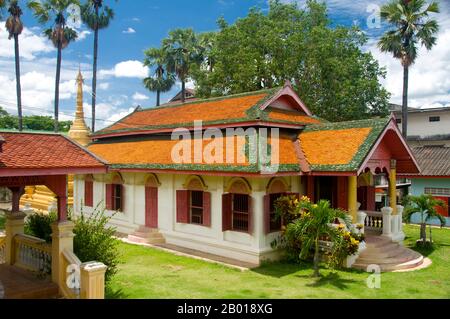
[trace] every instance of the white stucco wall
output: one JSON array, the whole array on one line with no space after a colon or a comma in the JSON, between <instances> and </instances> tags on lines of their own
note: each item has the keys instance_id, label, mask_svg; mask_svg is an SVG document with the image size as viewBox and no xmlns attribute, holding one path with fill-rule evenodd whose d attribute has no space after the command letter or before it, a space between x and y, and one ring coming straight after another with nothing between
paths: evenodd
<instances>
[{"instance_id":1,"label":"white stucco wall","mask_svg":"<svg viewBox=\"0 0 450 319\"><path fill-rule=\"evenodd\" d=\"M450 135L450 111L439 111L412 112L408 113L408 136L419 136L423 138L426 137L438 135ZM429 122L429 117L440 116L440 122ZM397 118L401 119L401 114L396 114ZM400 123L399 125L400 131L402 126Z\"/></svg>"},{"instance_id":2,"label":"white stucco wall","mask_svg":"<svg viewBox=\"0 0 450 319\"><path fill-rule=\"evenodd\" d=\"M211 193L211 227L188 224L180 224L176 222L176 190L183 189L183 185L187 179L188 175L158 174L158 178L161 184L158 190L158 222L159 230L166 239L167 243L253 263L256 263L273 253L270 244L276 237L277 233L266 235L264 231L263 208L263 198L266 193L266 188L271 178L251 178L247 179L252 189L254 220L254 230L253 234L231 231L222 232L222 195L230 177L201 176L208 187L207 191ZM141 173L123 173L125 192L125 204L124 212L115 214L111 222L119 232L130 234L141 226L145 225L145 180L148 175ZM105 192L105 175L96 175L94 185L94 206L99 203L104 208ZM84 194L84 183L83 176L76 176L74 183L74 204L75 212L80 212ZM290 185L290 191L304 194L304 189L299 176L284 177L286 182ZM88 213L92 212L92 208L83 207L83 211ZM111 215L115 212L106 212Z\"/></svg>"}]
</instances>

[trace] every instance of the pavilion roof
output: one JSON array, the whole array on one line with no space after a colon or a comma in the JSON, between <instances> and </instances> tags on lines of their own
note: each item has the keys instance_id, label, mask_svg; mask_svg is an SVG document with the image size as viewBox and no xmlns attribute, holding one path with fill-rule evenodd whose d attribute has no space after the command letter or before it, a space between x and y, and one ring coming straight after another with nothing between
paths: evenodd
<instances>
[{"instance_id":1,"label":"pavilion roof","mask_svg":"<svg viewBox=\"0 0 450 319\"><path fill-rule=\"evenodd\" d=\"M39 172L45 171L46 173L52 175L69 173L72 171L79 173L85 171L88 173L93 170L106 170L105 163L95 155L91 153L86 149L64 136L57 134L0 132L0 136L4 139L0 153L0 176L14 176L14 172L39 175Z\"/></svg>"}]
</instances>

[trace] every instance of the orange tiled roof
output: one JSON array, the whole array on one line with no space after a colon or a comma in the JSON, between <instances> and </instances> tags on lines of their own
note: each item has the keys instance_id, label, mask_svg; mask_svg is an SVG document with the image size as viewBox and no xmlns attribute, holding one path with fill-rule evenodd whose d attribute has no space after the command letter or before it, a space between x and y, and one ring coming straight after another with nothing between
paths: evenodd
<instances>
[{"instance_id":1,"label":"orange tiled roof","mask_svg":"<svg viewBox=\"0 0 450 319\"><path fill-rule=\"evenodd\" d=\"M352 159L373 128L351 128L353 129L331 130L311 132L304 133L300 135L300 142L308 162L312 165L339 165L348 164Z\"/></svg>"},{"instance_id":2,"label":"orange tiled roof","mask_svg":"<svg viewBox=\"0 0 450 319\"><path fill-rule=\"evenodd\" d=\"M248 149L245 138L241 137L234 137L234 142L228 138L215 138L213 145L211 140L203 140L203 154L209 154L215 145L222 145L222 154L219 154L218 159L224 159L214 164L214 157L209 161L204 157L201 158L201 162L194 162L194 140L189 140L191 154L187 163L181 163L173 158L172 152L179 154L180 150L174 151L175 147L179 141L175 140L153 138L155 139L137 140L124 142L106 143L99 143L90 145L89 150L104 159L112 166L130 167L155 168L155 166L161 166L161 168L177 168L178 165L189 164L201 165L205 167L211 166L213 172L217 166L227 167L248 167L252 165L248 157ZM295 150L292 138L285 136L281 136L279 140L279 156L278 160L272 155L272 163L294 165L298 164ZM233 161L228 161L227 156L227 152L234 154Z\"/></svg>"},{"instance_id":3,"label":"orange tiled roof","mask_svg":"<svg viewBox=\"0 0 450 319\"><path fill-rule=\"evenodd\" d=\"M105 165L98 159L81 147L75 144L63 136L55 134L17 133L8 133L0 132L5 141L2 146L2 150L0 153L0 169L28 169L83 168L100 168Z\"/></svg>"},{"instance_id":4,"label":"orange tiled roof","mask_svg":"<svg viewBox=\"0 0 450 319\"><path fill-rule=\"evenodd\" d=\"M278 109L272 109L269 114L269 119L277 121L282 121L295 122L303 124L317 124L322 122L319 119L312 117L306 115L300 114L297 112L290 111Z\"/></svg>"},{"instance_id":5,"label":"orange tiled roof","mask_svg":"<svg viewBox=\"0 0 450 319\"><path fill-rule=\"evenodd\" d=\"M246 111L259 103L267 97L270 91L262 93L260 92L253 94L242 96L212 100L199 101L172 106L155 108L138 111L109 127L96 133L98 134L107 133L111 131L167 126L186 123L192 123L197 120L201 120L205 122L210 122L228 120L235 120L247 117Z\"/></svg>"}]
</instances>

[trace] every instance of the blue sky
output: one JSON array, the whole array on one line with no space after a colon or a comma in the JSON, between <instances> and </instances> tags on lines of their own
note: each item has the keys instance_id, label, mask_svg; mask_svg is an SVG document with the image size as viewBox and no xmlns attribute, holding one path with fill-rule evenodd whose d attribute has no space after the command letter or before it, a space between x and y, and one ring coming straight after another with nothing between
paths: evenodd
<instances>
[{"instance_id":1,"label":"blue sky","mask_svg":"<svg viewBox=\"0 0 450 319\"><path fill-rule=\"evenodd\" d=\"M126 115L138 105L151 108L155 103L155 95L142 86L142 78L148 75L149 70L142 66L143 52L146 48L158 46L170 29L190 27L198 32L216 30L216 20L222 15L229 23L246 15L250 7L256 6L267 12L267 0L197 0L193 1L173 0L106 0L114 9L117 14L110 27L100 33L98 106L98 127L106 126ZM21 38L22 79L25 114L41 114L52 115L56 50L42 35L42 29L26 9L23 18L26 28ZM441 24L440 41L434 50L428 53L422 52L411 73L411 105L418 107L425 107L450 105L450 49L447 45L450 41L450 0L440 0L442 13L437 16ZM376 7L386 2L385 0L360 0L356 1L344 0L328 0L329 15L334 25L340 24L347 25L358 24L370 37L369 44L363 49L371 52L388 71L388 78L383 83L392 94L392 102L401 102L401 69L397 62L389 56L379 52L375 44L384 27L370 28L367 22ZM82 26L78 26L81 38L63 51L63 67L61 87L61 119L72 119L75 106L75 76L80 65L85 79L85 102L86 118L90 117L91 70L93 35ZM7 40L7 35L1 22L0 34L0 106L6 107L10 113L15 113L15 87L12 42ZM162 100L166 101L179 90L177 85L172 91L163 95ZM304 1L298 0L299 5L303 5Z\"/></svg>"}]
</instances>

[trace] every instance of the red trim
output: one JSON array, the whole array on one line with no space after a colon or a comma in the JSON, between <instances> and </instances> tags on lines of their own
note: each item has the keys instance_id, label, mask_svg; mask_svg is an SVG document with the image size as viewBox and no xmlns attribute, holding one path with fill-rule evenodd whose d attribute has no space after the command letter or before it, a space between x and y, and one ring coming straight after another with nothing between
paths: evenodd
<instances>
[{"instance_id":1,"label":"red trim","mask_svg":"<svg viewBox=\"0 0 450 319\"><path fill-rule=\"evenodd\" d=\"M153 228L158 228L158 188L154 187L145 187L145 223L146 227Z\"/></svg>"},{"instance_id":2,"label":"red trim","mask_svg":"<svg viewBox=\"0 0 450 319\"><path fill-rule=\"evenodd\" d=\"M239 122L227 124L222 124L206 125L202 126L203 129L214 128L233 128L257 126L270 127L288 128L295 129L299 129L303 128L307 124L300 124L298 125L286 123L282 123L271 121L247 121L245 122ZM94 140L99 140L107 138L137 135L147 135L173 132L174 128L166 128L162 129L158 129L154 130L149 129L141 130L137 130L125 132L116 132L107 134L92 136L91 138ZM192 131L194 130L194 126L187 126L186 129Z\"/></svg>"},{"instance_id":3,"label":"red trim","mask_svg":"<svg viewBox=\"0 0 450 319\"><path fill-rule=\"evenodd\" d=\"M399 130L397 123L395 121L395 116L391 116L390 122L386 127L371 150L358 170L357 175L360 175L365 169L374 154L377 150L380 144L389 130L393 130L397 135L412 161L418 173L420 170L418 164L411 150L405 141Z\"/></svg>"},{"instance_id":4,"label":"red trim","mask_svg":"<svg viewBox=\"0 0 450 319\"><path fill-rule=\"evenodd\" d=\"M19 176L38 176L61 175L96 174L102 174L107 173L107 167L86 167L84 168L24 168L20 169L6 168L0 168L0 177Z\"/></svg>"},{"instance_id":5,"label":"red trim","mask_svg":"<svg viewBox=\"0 0 450 319\"><path fill-rule=\"evenodd\" d=\"M93 207L93 181L85 180L85 190L84 194L85 198L85 206L89 207Z\"/></svg>"},{"instance_id":6,"label":"red trim","mask_svg":"<svg viewBox=\"0 0 450 319\"><path fill-rule=\"evenodd\" d=\"M159 170L151 169L138 169L134 168L130 169L111 169L108 171L127 172L135 172L137 173L142 172L158 174L164 173L167 174L197 175L218 176L234 176L232 177L240 176L245 177L258 177L262 178L284 176L300 176L304 174L300 172L284 172L273 174L250 173L242 172L225 172L203 171L193 171L169 170L162 170L164 169Z\"/></svg>"},{"instance_id":7,"label":"red trim","mask_svg":"<svg viewBox=\"0 0 450 319\"><path fill-rule=\"evenodd\" d=\"M355 172L328 172L324 171L322 172L312 172L309 174L307 175L314 176L357 176L357 173Z\"/></svg>"},{"instance_id":8,"label":"red trim","mask_svg":"<svg viewBox=\"0 0 450 319\"><path fill-rule=\"evenodd\" d=\"M210 227L211 227L211 193L207 192L203 192L203 226Z\"/></svg>"},{"instance_id":9,"label":"red trim","mask_svg":"<svg viewBox=\"0 0 450 319\"><path fill-rule=\"evenodd\" d=\"M232 194L223 194L222 197L222 230L225 231L232 230L232 201L233 199Z\"/></svg>"},{"instance_id":10,"label":"red trim","mask_svg":"<svg viewBox=\"0 0 450 319\"><path fill-rule=\"evenodd\" d=\"M176 205L177 217L176 219L177 223L185 223L185 224L189 223L189 191L187 190L177 190L176 193Z\"/></svg>"}]
</instances>

